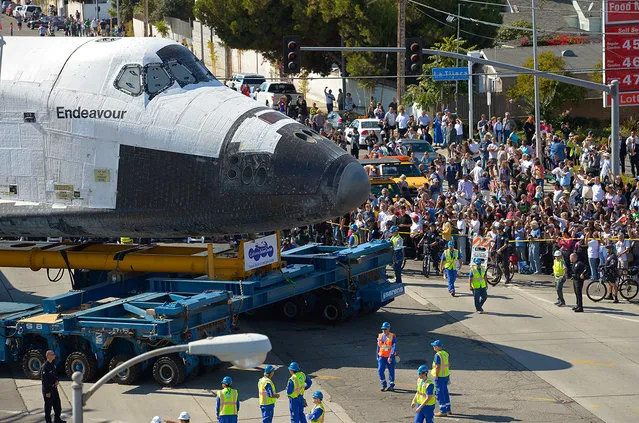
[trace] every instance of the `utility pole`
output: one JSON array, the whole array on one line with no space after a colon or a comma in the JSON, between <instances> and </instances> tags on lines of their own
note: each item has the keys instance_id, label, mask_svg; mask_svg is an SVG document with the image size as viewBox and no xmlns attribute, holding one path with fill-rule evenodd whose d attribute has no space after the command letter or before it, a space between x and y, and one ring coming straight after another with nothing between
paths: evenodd
<instances>
[{"instance_id":1,"label":"utility pole","mask_svg":"<svg viewBox=\"0 0 639 423\"><path fill-rule=\"evenodd\" d=\"M534 68L535 72L534 79L534 90L535 112L535 134L536 144L535 148L541 163L543 164L543 150L540 129L540 107L539 84L539 77L537 73L538 69L537 44L536 12L536 0L532 0L532 15L533 37L533 48Z\"/></svg>"},{"instance_id":2,"label":"utility pole","mask_svg":"<svg viewBox=\"0 0 639 423\"><path fill-rule=\"evenodd\" d=\"M405 59L406 55L405 48L406 6L406 0L398 0L398 22L397 43L397 47L404 50L397 53L397 94L398 104L401 104L403 95L405 91Z\"/></svg>"},{"instance_id":3,"label":"utility pole","mask_svg":"<svg viewBox=\"0 0 639 423\"><path fill-rule=\"evenodd\" d=\"M117 17L117 23L118 27L122 25L120 11L120 0L118 0L116 1Z\"/></svg>"},{"instance_id":4,"label":"utility pole","mask_svg":"<svg viewBox=\"0 0 639 423\"><path fill-rule=\"evenodd\" d=\"M144 23L144 27L143 36L148 38L149 34L149 13L148 0L144 0L144 19L143 17Z\"/></svg>"},{"instance_id":5,"label":"utility pole","mask_svg":"<svg viewBox=\"0 0 639 423\"><path fill-rule=\"evenodd\" d=\"M460 22L461 22L460 18L461 4L458 0L457 9L457 24L456 47L456 53L459 54L460 27ZM459 112L458 111L458 95L459 81L455 79L455 113ZM459 59L456 59L456 67L459 67Z\"/></svg>"}]
</instances>

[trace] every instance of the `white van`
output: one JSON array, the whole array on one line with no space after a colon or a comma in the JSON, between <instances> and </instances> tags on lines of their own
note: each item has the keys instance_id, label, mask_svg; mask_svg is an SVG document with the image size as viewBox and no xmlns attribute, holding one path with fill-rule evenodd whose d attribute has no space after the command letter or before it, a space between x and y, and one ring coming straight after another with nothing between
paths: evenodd
<instances>
[{"instance_id":1,"label":"white van","mask_svg":"<svg viewBox=\"0 0 639 423\"><path fill-rule=\"evenodd\" d=\"M26 5L28 6L23 6L23 7L20 12L25 19L30 19L33 15L35 12L38 16L42 14L42 9L40 6L32 5Z\"/></svg>"}]
</instances>

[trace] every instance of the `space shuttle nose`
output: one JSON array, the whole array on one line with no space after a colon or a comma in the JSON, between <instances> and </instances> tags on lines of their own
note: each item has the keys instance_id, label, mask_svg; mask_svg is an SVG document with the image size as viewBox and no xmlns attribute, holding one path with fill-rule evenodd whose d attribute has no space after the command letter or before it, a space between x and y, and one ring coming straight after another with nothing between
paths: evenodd
<instances>
[{"instance_id":1,"label":"space shuttle nose","mask_svg":"<svg viewBox=\"0 0 639 423\"><path fill-rule=\"evenodd\" d=\"M345 167L340 178L335 201L335 208L339 215L344 214L358 207L368 199L370 191L370 183L368 175L361 164L357 162L352 162Z\"/></svg>"}]
</instances>

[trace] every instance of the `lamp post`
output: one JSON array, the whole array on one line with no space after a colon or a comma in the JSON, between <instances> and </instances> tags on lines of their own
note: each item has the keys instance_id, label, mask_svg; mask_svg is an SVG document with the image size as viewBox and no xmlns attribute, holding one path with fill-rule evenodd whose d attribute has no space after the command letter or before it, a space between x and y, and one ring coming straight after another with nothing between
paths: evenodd
<instances>
[{"instance_id":1,"label":"lamp post","mask_svg":"<svg viewBox=\"0 0 639 423\"><path fill-rule=\"evenodd\" d=\"M107 373L92 386L87 392L83 394L82 372L75 372L72 376L72 403L73 423L83 423L83 408L91 396L102 386L119 373L130 368L135 365L154 357L173 353L186 352L193 355L214 355L222 361L229 361L238 367L251 368L263 363L272 347L268 337L260 334L248 333L250 334L237 334L215 337L211 337L181 345L170 346L146 352L123 363Z\"/></svg>"},{"instance_id":2,"label":"lamp post","mask_svg":"<svg viewBox=\"0 0 639 423\"><path fill-rule=\"evenodd\" d=\"M0 34L0 81L1 79L2 62L2 58L4 46L6 43L2 34Z\"/></svg>"}]
</instances>

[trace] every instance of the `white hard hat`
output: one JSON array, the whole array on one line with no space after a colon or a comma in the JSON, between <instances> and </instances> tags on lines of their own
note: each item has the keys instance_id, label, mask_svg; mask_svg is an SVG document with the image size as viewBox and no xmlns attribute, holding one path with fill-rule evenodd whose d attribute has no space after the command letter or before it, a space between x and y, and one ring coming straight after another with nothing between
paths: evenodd
<instances>
[{"instance_id":1,"label":"white hard hat","mask_svg":"<svg viewBox=\"0 0 639 423\"><path fill-rule=\"evenodd\" d=\"M561 251L557 250L554 252L554 256L557 257L561 257L562 255Z\"/></svg>"},{"instance_id":2,"label":"white hard hat","mask_svg":"<svg viewBox=\"0 0 639 423\"><path fill-rule=\"evenodd\" d=\"M151 421L151 423L162 423L162 420L160 416L155 416Z\"/></svg>"},{"instance_id":3,"label":"white hard hat","mask_svg":"<svg viewBox=\"0 0 639 423\"><path fill-rule=\"evenodd\" d=\"M181 412L178 418L178 420L190 420L190 416L188 412L184 411L182 412Z\"/></svg>"}]
</instances>

